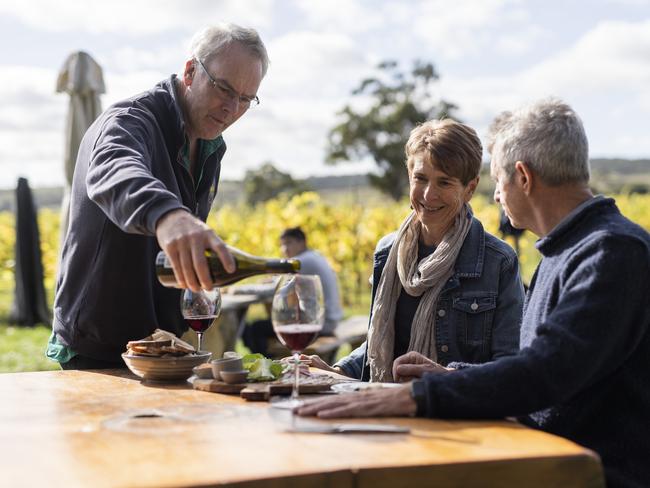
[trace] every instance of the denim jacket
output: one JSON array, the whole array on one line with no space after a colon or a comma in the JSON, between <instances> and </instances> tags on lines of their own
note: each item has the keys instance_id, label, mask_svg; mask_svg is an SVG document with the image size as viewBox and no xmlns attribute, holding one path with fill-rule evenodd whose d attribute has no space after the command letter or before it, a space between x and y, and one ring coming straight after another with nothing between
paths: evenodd
<instances>
[{"instance_id":1,"label":"denim jacket","mask_svg":"<svg viewBox=\"0 0 650 488\"><path fill-rule=\"evenodd\" d=\"M504 242L484 231L482 224L473 217L471 227L458 255L453 274L443 288L437 301L436 334L437 362L443 365L459 369L478 363L484 363L500 357L514 354L519 350L520 329L524 292L520 276L517 257L513 249ZM366 359L366 341L347 356L336 363L346 375L365 380L369 379L369 370ZM371 311L379 281L389 253L396 236L394 232L380 239L375 249L372 282Z\"/></svg>"}]
</instances>

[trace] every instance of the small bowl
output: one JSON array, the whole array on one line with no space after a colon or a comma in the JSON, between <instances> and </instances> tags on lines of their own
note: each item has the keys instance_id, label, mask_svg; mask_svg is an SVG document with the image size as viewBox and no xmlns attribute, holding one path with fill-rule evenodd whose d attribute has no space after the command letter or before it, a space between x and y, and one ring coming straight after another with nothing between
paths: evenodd
<instances>
[{"instance_id":1,"label":"small bowl","mask_svg":"<svg viewBox=\"0 0 650 488\"><path fill-rule=\"evenodd\" d=\"M242 359L238 357L239 358L226 358L218 359L211 361L212 373L214 378L218 380L222 378L219 374L223 371L243 371L243 366Z\"/></svg>"},{"instance_id":2,"label":"small bowl","mask_svg":"<svg viewBox=\"0 0 650 488\"><path fill-rule=\"evenodd\" d=\"M247 379L248 374L248 370L233 371L229 371L221 370L220 374L223 381L229 384L245 383Z\"/></svg>"},{"instance_id":3,"label":"small bowl","mask_svg":"<svg viewBox=\"0 0 650 488\"><path fill-rule=\"evenodd\" d=\"M213 379L213 375L211 365L208 363L204 363L191 369L198 379Z\"/></svg>"}]
</instances>

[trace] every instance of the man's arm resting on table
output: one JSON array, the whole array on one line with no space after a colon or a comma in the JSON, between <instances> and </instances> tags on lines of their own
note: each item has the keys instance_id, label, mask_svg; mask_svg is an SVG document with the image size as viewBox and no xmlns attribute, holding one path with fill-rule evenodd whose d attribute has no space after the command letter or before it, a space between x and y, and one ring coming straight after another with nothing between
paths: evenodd
<instances>
[{"instance_id":1,"label":"man's arm resting on table","mask_svg":"<svg viewBox=\"0 0 650 488\"><path fill-rule=\"evenodd\" d=\"M398 387L374 390L370 389L359 392L334 396L307 402L295 412L302 416L316 416L323 418L364 417L407 416L414 416L418 411L418 406L412 395L411 384Z\"/></svg>"}]
</instances>

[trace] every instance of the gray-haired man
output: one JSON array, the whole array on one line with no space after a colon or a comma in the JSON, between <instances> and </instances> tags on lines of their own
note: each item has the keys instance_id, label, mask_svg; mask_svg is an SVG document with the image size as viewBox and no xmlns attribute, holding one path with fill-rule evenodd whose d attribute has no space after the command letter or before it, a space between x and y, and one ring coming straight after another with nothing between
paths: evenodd
<instances>
[{"instance_id":1,"label":"gray-haired man","mask_svg":"<svg viewBox=\"0 0 650 488\"><path fill-rule=\"evenodd\" d=\"M536 245L543 258L531 282L522 319L520 353L478 366L447 373L421 354L410 352L394 361L393 377L403 380L417 378L408 386L325 400L304 406L298 413L323 417L383 415L418 415L446 418L489 418L517 416L528 425L571 439L598 452L604 465L608 486L650 486L650 467L647 444L650 433L650 367L650 237L647 232L621 215L612 199L593 196L589 188L588 144L582 124L573 109L560 101L551 98L501 115L495 122L490 143L492 175L496 182L495 200L501 204L513 227L529 229L541 238Z\"/></svg>"},{"instance_id":2,"label":"gray-haired man","mask_svg":"<svg viewBox=\"0 0 650 488\"><path fill-rule=\"evenodd\" d=\"M169 256L178 282L183 287L195 290L213 287L204 254L205 249L213 249L229 271L234 269L234 263L223 242L205 223L218 186L221 163L226 147L221 134L259 101L257 91L269 65L266 50L256 31L229 24L223 24L199 31L193 38L190 53L179 76L173 75L150 90L109 107L88 130L80 146L72 188L69 230L64 244L55 297L53 331L47 354L68 370L124 366L119 356L128 341L145 337L158 327L179 335L186 329L179 311L179 291L162 287L156 280L154 264L156 254L161 249Z\"/></svg>"}]
</instances>

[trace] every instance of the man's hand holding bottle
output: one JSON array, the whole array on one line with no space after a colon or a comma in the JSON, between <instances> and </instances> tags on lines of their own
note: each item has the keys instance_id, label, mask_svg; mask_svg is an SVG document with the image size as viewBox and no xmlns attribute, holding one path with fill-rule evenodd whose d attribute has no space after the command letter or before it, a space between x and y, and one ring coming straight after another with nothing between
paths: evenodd
<instances>
[{"instance_id":1,"label":"man's hand holding bottle","mask_svg":"<svg viewBox=\"0 0 650 488\"><path fill-rule=\"evenodd\" d=\"M179 209L168 212L159 219L156 228L156 237L161 248L171 263L176 281L179 288L188 288L195 292L202 288L207 290L215 287L205 254L206 248L214 251L228 273L233 273L236 269L235 261L225 244L210 227L187 211Z\"/></svg>"},{"instance_id":2,"label":"man's hand holding bottle","mask_svg":"<svg viewBox=\"0 0 650 488\"><path fill-rule=\"evenodd\" d=\"M162 251L156 257L156 272L159 280L164 286L189 289L197 293L202 288L207 290L217 287L223 287L249 277L264 274L297 273L300 268L300 261L296 259L273 259L255 256L226 245L208 226L185 210L173 210L159 219L156 230L156 235Z\"/></svg>"}]
</instances>

